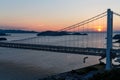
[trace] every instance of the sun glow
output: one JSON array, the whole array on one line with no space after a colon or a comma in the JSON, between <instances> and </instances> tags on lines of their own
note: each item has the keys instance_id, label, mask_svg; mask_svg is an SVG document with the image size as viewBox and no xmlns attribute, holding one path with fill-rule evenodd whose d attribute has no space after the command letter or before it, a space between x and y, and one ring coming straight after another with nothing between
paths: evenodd
<instances>
[{"instance_id":1,"label":"sun glow","mask_svg":"<svg viewBox=\"0 0 120 80\"><path fill-rule=\"evenodd\" d=\"M97 31L100 32L102 31L102 26L97 26Z\"/></svg>"},{"instance_id":2,"label":"sun glow","mask_svg":"<svg viewBox=\"0 0 120 80\"><path fill-rule=\"evenodd\" d=\"M100 32L103 30L100 28L98 28L97 31Z\"/></svg>"}]
</instances>

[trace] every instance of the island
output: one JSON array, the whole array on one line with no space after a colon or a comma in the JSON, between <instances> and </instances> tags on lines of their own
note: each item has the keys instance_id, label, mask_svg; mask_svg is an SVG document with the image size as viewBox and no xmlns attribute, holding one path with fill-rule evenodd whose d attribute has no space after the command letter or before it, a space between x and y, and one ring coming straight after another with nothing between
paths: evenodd
<instances>
[{"instance_id":1,"label":"island","mask_svg":"<svg viewBox=\"0 0 120 80\"><path fill-rule=\"evenodd\" d=\"M74 32L61 31L42 31L44 32L40 32L36 35L39 36L58 36L71 35L89 35L86 33Z\"/></svg>"},{"instance_id":2,"label":"island","mask_svg":"<svg viewBox=\"0 0 120 80\"><path fill-rule=\"evenodd\" d=\"M39 33L37 31L33 31L21 30L10 30L4 29L0 29L0 33Z\"/></svg>"},{"instance_id":3,"label":"island","mask_svg":"<svg viewBox=\"0 0 120 80\"><path fill-rule=\"evenodd\" d=\"M11 34L9 33L39 33L37 31L33 31L21 30L10 30L4 29L0 29L0 36L10 36Z\"/></svg>"}]
</instances>

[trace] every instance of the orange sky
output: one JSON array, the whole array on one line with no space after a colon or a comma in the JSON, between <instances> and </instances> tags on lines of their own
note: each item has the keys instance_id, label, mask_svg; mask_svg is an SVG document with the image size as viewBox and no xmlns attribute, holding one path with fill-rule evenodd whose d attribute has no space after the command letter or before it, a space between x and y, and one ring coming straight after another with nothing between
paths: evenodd
<instances>
[{"instance_id":1,"label":"orange sky","mask_svg":"<svg viewBox=\"0 0 120 80\"><path fill-rule=\"evenodd\" d=\"M11 0L0 0L0 11L1 9L0 18L0 28L11 29L18 29L33 30L37 31L52 30L58 30L65 27L72 25L87 19L92 17L105 11L109 8L110 8L114 11L118 13L120 13L120 9L119 11L120 5L119 6L120 0L115 0L117 1L111 0L107 1L107 0L70 0ZM119 24L120 19L116 20L115 21L115 30L120 30L119 26L120 22ZM91 24L100 25L100 21L95 23L93 23ZM101 27L103 24L101 19L101 21ZM89 23L88 25L90 25ZM97 30L96 28L95 30Z\"/></svg>"}]
</instances>

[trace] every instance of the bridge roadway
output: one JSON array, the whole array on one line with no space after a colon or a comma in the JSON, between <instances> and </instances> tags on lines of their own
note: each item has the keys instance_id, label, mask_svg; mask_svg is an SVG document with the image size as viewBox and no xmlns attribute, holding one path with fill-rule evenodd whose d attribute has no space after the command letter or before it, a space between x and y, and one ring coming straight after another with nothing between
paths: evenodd
<instances>
[{"instance_id":1,"label":"bridge roadway","mask_svg":"<svg viewBox=\"0 0 120 80\"><path fill-rule=\"evenodd\" d=\"M20 43L16 43L4 42L0 42L0 47L16 48L24 49L39 50L45 51L60 52L65 53L78 54L89 55L100 56L104 56L106 52L106 49L104 48L87 48L73 47L59 46L51 45L47 45L33 44ZM120 53L120 50L116 49L112 50L113 53Z\"/></svg>"}]
</instances>

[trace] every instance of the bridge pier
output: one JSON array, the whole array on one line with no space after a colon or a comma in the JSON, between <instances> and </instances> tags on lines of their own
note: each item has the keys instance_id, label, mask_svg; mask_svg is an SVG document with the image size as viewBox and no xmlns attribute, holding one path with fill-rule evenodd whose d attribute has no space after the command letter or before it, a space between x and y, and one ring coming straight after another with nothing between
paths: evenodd
<instances>
[{"instance_id":1,"label":"bridge pier","mask_svg":"<svg viewBox=\"0 0 120 80\"><path fill-rule=\"evenodd\" d=\"M113 13L109 8L107 11L107 37L106 44L107 42L106 49L106 70L110 70L112 67L112 62L111 55L112 45L112 41L113 27Z\"/></svg>"}]
</instances>

